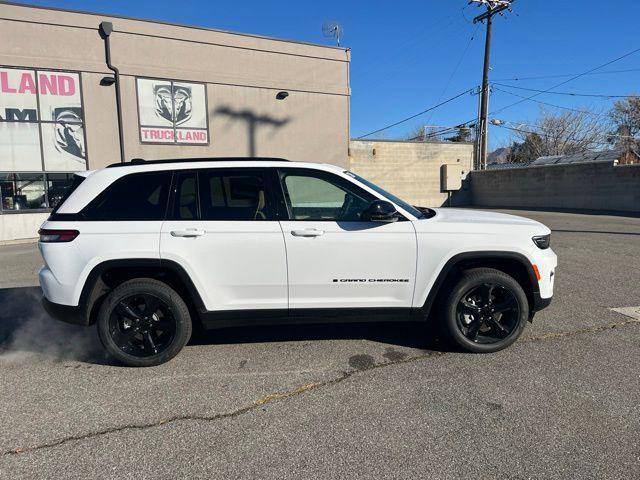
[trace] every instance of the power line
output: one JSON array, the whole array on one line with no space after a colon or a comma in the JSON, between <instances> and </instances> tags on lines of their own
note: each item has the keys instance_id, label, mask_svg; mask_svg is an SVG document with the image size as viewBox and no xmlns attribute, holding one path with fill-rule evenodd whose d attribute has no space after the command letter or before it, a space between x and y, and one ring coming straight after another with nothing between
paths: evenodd
<instances>
[{"instance_id":1,"label":"power line","mask_svg":"<svg viewBox=\"0 0 640 480\"><path fill-rule=\"evenodd\" d=\"M555 132L554 128L550 127L545 127L541 125L533 125L508 121L502 121L517 126L515 127L510 127L502 123L492 123L493 125L518 132L529 134L535 134L545 138L553 138L557 139L559 135L557 134L542 133L546 131ZM593 141L589 142L596 145L610 144L612 139L617 138L621 139L628 138L635 139L634 135L625 135L612 133L592 134ZM586 132L581 133L577 132L572 135L568 136L566 140L582 141L586 140L590 133ZM523 126L538 130L543 132L530 131L518 128ZM595 139L605 140L603 141L596 141Z\"/></svg>"},{"instance_id":2,"label":"power line","mask_svg":"<svg viewBox=\"0 0 640 480\"><path fill-rule=\"evenodd\" d=\"M526 76L507 78L500 78L495 80L496 82L509 81L515 81L534 80L545 79L560 78L573 77L579 74L571 73L573 74L560 74L550 75L530 76ZM599 72L594 72L584 75L598 75L615 74L622 73L639 72L640 68L634 68L632 69L614 70Z\"/></svg>"},{"instance_id":3,"label":"power line","mask_svg":"<svg viewBox=\"0 0 640 480\"><path fill-rule=\"evenodd\" d=\"M617 95L595 94L584 94L572 92L560 92L544 90L523 87L498 83L494 83L494 85L498 85L503 87L527 91L534 92L538 92L542 94L550 94L568 96L588 97L597 98L638 98L638 95Z\"/></svg>"},{"instance_id":4,"label":"power line","mask_svg":"<svg viewBox=\"0 0 640 480\"><path fill-rule=\"evenodd\" d=\"M406 122L451 102L467 94L471 94L474 89L468 89L444 101L437 104L418 113L403 119L394 123L361 136L355 138L357 139L361 139L391 128Z\"/></svg>"},{"instance_id":5,"label":"power line","mask_svg":"<svg viewBox=\"0 0 640 480\"><path fill-rule=\"evenodd\" d=\"M448 79L443 90L437 100L438 103L446 93L452 81L459 69L479 29L480 25L478 24L474 30L461 55L454 69ZM427 124L431 119L433 114L432 112L426 122ZM464 7L462 10L464 11Z\"/></svg>"},{"instance_id":6,"label":"power line","mask_svg":"<svg viewBox=\"0 0 640 480\"><path fill-rule=\"evenodd\" d=\"M531 96L513 103L491 113L494 114L499 113L507 109L520 104L528 100L529 100L549 91L564 85L579 78L594 72L600 69L619 61L636 53L640 51L640 47L631 51L612 60L584 72L580 74L575 75L570 78L551 87L547 90L543 92L537 93Z\"/></svg>"},{"instance_id":7,"label":"power line","mask_svg":"<svg viewBox=\"0 0 640 480\"><path fill-rule=\"evenodd\" d=\"M379 70L383 67L387 68L394 65L398 65L401 59L404 63L405 58L416 45L421 45L424 36L429 35L433 37L436 34L444 33L451 27L458 27L460 24L460 18L454 13L450 13L440 18L409 37L405 37L404 41L392 48L392 51L379 62L371 62L358 72L359 75L365 75L375 70ZM375 61L381 57L376 56Z\"/></svg>"},{"instance_id":8,"label":"power line","mask_svg":"<svg viewBox=\"0 0 640 480\"><path fill-rule=\"evenodd\" d=\"M539 132L517 128L511 127L504 125L497 124L498 127L521 133L533 135L537 135L544 138L555 138L555 136L543 132ZM589 142L589 144L594 145L605 145L609 143L605 140L608 138L618 136L616 135L600 135L594 136L594 140ZM588 140L584 137L580 137L576 135L571 136L566 139L569 140L583 141ZM596 141L595 138L602 139L606 139L603 141ZM541 127L531 126L531 127L541 129Z\"/></svg>"},{"instance_id":9,"label":"power line","mask_svg":"<svg viewBox=\"0 0 640 480\"><path fill-rule=\"evenodd\" d=\"M426 133L423 135L419 135L411 138L408 140L415 140L419 138L430 138L447 133L452 133L462 128L471 128L467 125L476 120L477 119L473 119L466 122L457 125L444 128L440 130Z\"/></svg>"},{"instance_id":10,"label":"power line","mask_svg":"<svg viewBox=\"0 0 640 480\"><path fill-rule=\"evenodd\" d=\"M493 89L513 96L543 105L575 112L594 116L599 117L603 116L606 114L592 112L587 110L574 109L574 108L563 106L541 101L536 99L530 98L493 86Z\"/></svg>"}]
</instances>

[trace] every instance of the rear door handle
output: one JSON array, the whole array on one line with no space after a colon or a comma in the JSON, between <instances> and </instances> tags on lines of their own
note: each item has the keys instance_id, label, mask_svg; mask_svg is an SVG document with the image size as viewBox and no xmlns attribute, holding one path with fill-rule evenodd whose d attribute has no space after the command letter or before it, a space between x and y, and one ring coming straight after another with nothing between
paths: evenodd
<instances>
[{"instance_id":1,"label":"rear door handle","mask_svg":"<svg viewBox=\"0 0 640 480\"><path fill-rule=\"evenodd\" d=\"M204 230L194 229L187 229L185 230L175 230L170 232L173 237L179 237L190 238L197 237L205 235L206 232Z\"/></svg>"},{"instance_id":2,"label":"rear door handle","mask_svg":"<svg viewBox=\"0 0 640 480\"><path fill-rule=\"evenodd\" d=\"M315 229L303 229L301 230L292 230L291 233L293 236L300 237L318 237L324 234L324 231Z\"/></svg>"}]
</instances>

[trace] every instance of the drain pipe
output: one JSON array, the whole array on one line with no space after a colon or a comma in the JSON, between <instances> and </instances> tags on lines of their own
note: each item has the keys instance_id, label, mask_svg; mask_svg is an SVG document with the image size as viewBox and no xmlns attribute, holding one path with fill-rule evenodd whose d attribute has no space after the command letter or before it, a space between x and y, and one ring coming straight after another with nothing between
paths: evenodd
<instances>
[{"instance_id":1,"label":"drain pipe","mask_svg":"<svg viewBox=\"0 0 640 480\"><path fill-rule=\"evenodd\" d=\"M113 26L111 22L102 21L99 26L99 32L105 43L105 50L106 64L109 69L114 72L115 86L116 104L120 152L121 163L125 163L124 139L123 132L120 81L120 71L111 62L110 36L113 31Z\"/></svg>"}]
</instances>

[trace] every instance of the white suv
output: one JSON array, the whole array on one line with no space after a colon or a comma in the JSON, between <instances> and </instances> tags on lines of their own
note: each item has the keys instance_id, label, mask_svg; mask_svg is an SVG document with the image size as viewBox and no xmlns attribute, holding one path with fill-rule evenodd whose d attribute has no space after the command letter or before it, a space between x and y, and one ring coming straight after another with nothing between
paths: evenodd
<instances>
[{"instance_id":1,"label":"white suv","mask_svg":"<svg viewBox=\"0 0 640 480\"><path fill-rule=\"evenodd\" d=\"M472 352L493 352L514 343L533 314L551 302L557 257L549 247L550 229L534 220L508 215L467 210L418 208L403 201L357 175L335 166L268 159L226 159L134 161L76 175L76 182L40 230L39 247L45 263L39 274L46 310L63 321L88 325L97 323L100 338L111 356L130 366L157 365L174 357L188 342L194 324L204 328L273 323L425 320L439 306L436 318L454 344Z\"/></svg>"}]
</instances>

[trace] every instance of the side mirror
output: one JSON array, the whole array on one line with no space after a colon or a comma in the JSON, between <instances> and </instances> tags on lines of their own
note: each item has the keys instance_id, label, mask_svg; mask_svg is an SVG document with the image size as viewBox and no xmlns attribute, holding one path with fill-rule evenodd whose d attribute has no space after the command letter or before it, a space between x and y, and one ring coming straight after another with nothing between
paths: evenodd
<instances>
[{"instance_id":1,"label":"side mirror","mask_svg":"<svg viewBox=\"0 0 640 480\"><path fill-rule=\"evenodd\" d=\"M398 220L398 213L395 208L394 205L387 201L381 200L374 200L361 215L361 219L365 221L387 223L391 223Z\"/></svg>"}]
</instances>

